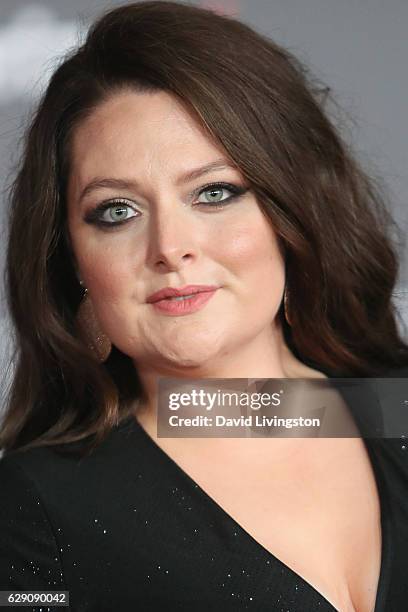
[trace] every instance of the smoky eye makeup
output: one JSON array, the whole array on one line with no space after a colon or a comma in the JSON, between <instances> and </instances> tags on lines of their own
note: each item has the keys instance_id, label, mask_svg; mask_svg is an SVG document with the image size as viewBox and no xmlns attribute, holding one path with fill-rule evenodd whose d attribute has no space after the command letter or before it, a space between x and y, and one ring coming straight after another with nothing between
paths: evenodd
<instances>
[{"instance_id":1,"label":"smoky eye makeup","mask_svg":"<svg viewBox=\"0 0 408 612\"><path fill-rule=\"evenodd\" d=\"M96 206L85 213L84 217L84 221L89 224L98 226L108 230L126 224L132 220L142 216L142 212L136 208L135 202L129 198L115 197L103 201ZM193 200L193 206L209 210L219 210L226 207L249 191L249 187L226 182L211 182L195 190L189 195ZM219 198L227 192L227 197Z\"/></svg>"},{"instance_id":2,"label":"smoky eye makeup","mask_svg":"<svg viewBox=\"0 0 408 612\"><path fill-rule=\"evenodd\" d=\"M133 207L133 202L126 198L111 198L102 202L95 207L89 210L84 216L84 221L89 224L106 226L113 225L119 225L131 218L142 215L139 211Z\"/></svg>"}]
</instances>

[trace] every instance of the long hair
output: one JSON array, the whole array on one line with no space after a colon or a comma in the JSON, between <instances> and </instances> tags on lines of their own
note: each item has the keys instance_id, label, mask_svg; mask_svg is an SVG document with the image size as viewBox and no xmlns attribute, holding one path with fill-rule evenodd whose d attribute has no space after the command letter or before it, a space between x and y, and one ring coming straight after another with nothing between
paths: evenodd
<instances>
[{"instance_id":1,"label":"long hair","mask_svg":"<svg viewBox=\"0 0 408 612\"><path fill-rule=\"evenodd\" d=\"M70 144L73 130L102 102L119 90L167 91L177 98L243 173L274 229L285 257L291 326L284 320L282 304L278 313L289 348L306 363L347 376L368 377L408 364L408 346L399 335L392 296L400 268L397 247L391 231L397 227L378 188L356 161L322 107L309 71L289 52L236 19L189 5L167 1L150 1L126 5L107 12L90 29L83 44L65 58L54 73L27 130L21 164L10 192L5 286L14 332L13 376L0 435L0 445L5 453L43 445L66 445L67 452L78 444L88 453L131 411L132 402L143 393L133 361L114 347L106 363L100 365L75 333L75 317L81 295L67 233L65 191L70 168Z\"/></svg>"}]
</instances>

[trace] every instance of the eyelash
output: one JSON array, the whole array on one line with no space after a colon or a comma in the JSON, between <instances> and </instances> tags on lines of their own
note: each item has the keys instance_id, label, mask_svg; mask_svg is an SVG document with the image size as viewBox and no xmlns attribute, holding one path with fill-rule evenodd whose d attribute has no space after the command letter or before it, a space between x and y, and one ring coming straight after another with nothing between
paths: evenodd
<instances>
[{"instance_id":1,"label":"eyelash","mask_svg":"<svg viewBox=\"0 0 408 612\"><path fill-rule=\"evenodd\" d=\"M87 223L103 226L105 228L112 228L120 226L126 223L135 217L127 218L121 221L113 222L102 221L102 214L108 209L121 206L125 207L132 208L126 198L114 198L103 202L87 213L84 219ZM249 189L228 183L223 183L219 182L205 185L198 190L195 195L199 196L203 193L213 190L219 189L231 191L232 195L219 202L198 202L198 205L203 205L217 210L223 208L229 203L243 195Z\"/></svg>"}]
</instances>

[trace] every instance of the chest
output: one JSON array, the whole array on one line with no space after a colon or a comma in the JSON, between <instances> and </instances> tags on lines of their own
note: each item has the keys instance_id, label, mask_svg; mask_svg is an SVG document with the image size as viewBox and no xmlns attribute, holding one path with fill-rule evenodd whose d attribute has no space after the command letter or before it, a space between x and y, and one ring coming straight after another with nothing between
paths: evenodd
<instances>
[{"instance_id":1,"label":"chest","mask_svg":"<svg viewBox=\"0 0 408 612\"><path fill-rule=\"evenodd\" d=\"M310 584L337 609L343 612L373 612L381 564L380 505L374 475L362 440L358 438L344 439L303 439L294 453L290 447L276 451L271 445L277 440L222 440L223 444L212 444L206 439L194 441L194 450L176 440L162 439L156 441L190 477L232 518L259 544Z\"/></svg>"}]
</instances>

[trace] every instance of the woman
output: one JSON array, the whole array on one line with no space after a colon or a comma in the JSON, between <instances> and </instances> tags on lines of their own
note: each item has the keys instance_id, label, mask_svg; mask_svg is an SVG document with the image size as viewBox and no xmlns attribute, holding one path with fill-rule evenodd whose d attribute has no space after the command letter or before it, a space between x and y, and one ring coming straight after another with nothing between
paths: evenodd
<instances>
[{"instance_id":1,"label":"woman","mask_svg":"<svg viewBox=\"0 0 408 612\"><path fill-rule=\"evenodd\" d=\"M408 539L407 458L399 439L327 438L318 439L160 438L155 434L158 379L255 378L407 377L408 346L399 335L391 299L399 268L396 249L389 234L392 217L322 111L318 93L300 64L282 48L238 21L198 8L172 2L142 2L113 9L93 25L84 44L56 69L31 124L21 167L11 193L7 278L9 306L16 332L17 361L1 432L0 589L69 591L70 610L211 610L372 611L405 610L408 592L404 577Z\"/></svg>"}]
</instances>

